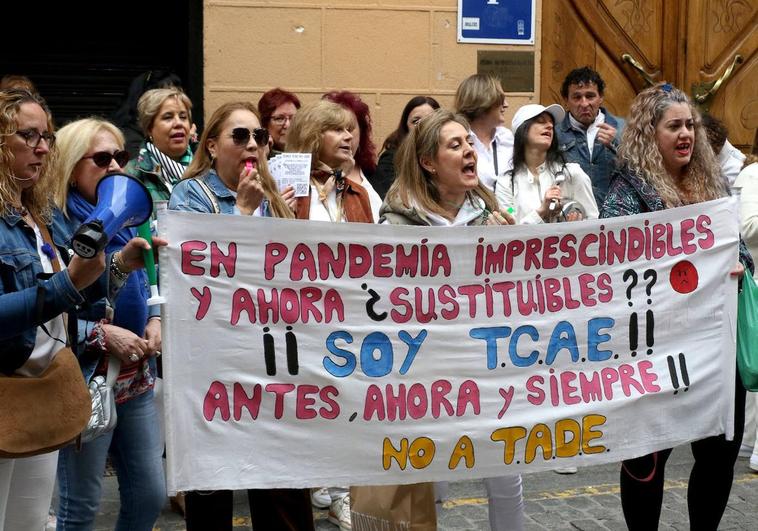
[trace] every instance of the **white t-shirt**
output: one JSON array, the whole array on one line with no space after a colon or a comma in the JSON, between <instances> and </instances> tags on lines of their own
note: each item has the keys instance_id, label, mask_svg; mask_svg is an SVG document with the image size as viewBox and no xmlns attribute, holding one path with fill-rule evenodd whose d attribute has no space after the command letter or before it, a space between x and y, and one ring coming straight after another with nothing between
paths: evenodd
<instances>
[{"instance_id":1,"label":"white t-shirt","mask_svg":"<svg viewBox=\"0 0 758 531\"><path fill-rule=\"evenodd\" d=\"M57 352L66 345L66 332L64 319L62 313L44 324L50 335L45 332L42 326L38 326L34 348L31 355L21 367L16 370L16 374L27 376L39 376L47 369ZM44 273L53 273L54 271L50 258L42 250L44 241L38 227L35 224L33 228L35 233L37 250ZM56 250L56 254L61 267L65 267Z\"/></svg>"}]
</instances>

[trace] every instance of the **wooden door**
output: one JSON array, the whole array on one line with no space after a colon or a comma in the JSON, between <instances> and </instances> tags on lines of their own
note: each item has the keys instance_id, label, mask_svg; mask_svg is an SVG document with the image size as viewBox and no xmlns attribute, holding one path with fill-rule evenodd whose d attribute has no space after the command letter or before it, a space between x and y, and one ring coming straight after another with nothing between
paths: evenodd
<instances>
[{"instance_id":1,"label":"wooden door","mask_svg":"<svg viewBox=\"0 0 758 531\"><path fill-rule=\"evenodd\" d=\"M742 59L730 77L723 82L713 96L704 99L701 105L726 123L730 131L730 140L743 149L751 144L758 119L758 65L756 21L758 14L758 0L542 0L542 23L541 98L542 103L562 102L560 87L566 74L578 66L588 65L598 71L606 82L605 105L615 115L626 116L631 102L637 92L652 82L667 80L679 86L693 97L706 92L726 70L738 53Z\"/></svg>"},{"instance_id":2,"label":"wooden door","mask_svg":"<svg viewBox=\"0 0 758 531\"><path fill-rule=\"evenodd\" d=\"M753 142L758 121L758 0L701 0L697 2L691 2L687 20L686 38L687 46L683 86L691 96L699 99L702 107L716 117L724 121L729 131L729 141L746 151ZM703 97L720 79L722 80L712 96Z\"/></svg>"}]
</instances>

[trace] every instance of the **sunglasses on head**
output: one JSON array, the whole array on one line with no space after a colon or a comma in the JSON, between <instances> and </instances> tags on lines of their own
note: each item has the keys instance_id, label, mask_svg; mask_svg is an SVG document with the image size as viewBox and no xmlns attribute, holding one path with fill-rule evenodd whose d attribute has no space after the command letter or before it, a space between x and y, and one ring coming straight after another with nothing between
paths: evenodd
<instances>
[{"instance_id":1,"label":"sunglasses on head","mask_svg":"<svg viewBox=\"0 0 758 531\"><path fill-rule=\"evenodd\" d=\"M97 152L90 156L83 157L83 159L92 159L96 166L103 168L108 168L110 165L112 160L115 160L119 167L124 167L129 161L129 153L124 150L120 150L113 153L103 151L101 152Z\"/></svg>"},{"instance_id":2,"label":"sunglasses on head","mask_svg":"<svg viewBox=\"0 0 758 531\"><path fill-rule=\"evenodd\" d=\"M240 146L246 146L249 142L251 134L252 133L253 138L258 146L262 146L268 143L269 137L269 133L267 129L263 128L254 128L252 131L246 128L238 127L233 129L232 128L231 137L235 145Z\"/></svg>"}]
</instances>

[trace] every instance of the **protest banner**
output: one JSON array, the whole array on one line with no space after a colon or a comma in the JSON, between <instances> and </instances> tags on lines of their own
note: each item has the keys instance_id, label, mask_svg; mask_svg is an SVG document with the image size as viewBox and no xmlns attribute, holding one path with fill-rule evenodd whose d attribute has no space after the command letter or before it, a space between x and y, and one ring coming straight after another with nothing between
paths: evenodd
<instances>
[{"instance_id":1,"label":"protest banner","mask_svg":"<svg viewBox=\"0 0 758 531\"><path fill-rule=\"evenodd\" d=\"M163 341L169 490L388 484L483 477L616 461L732 430L737 281L728 275L738 258L736 201L725 199L652 214L587 222L526 226L441 228L342 224L169 212L158 220L170 243L161 253L161 291L165 295Z\"/></svg>"}]
</instances>

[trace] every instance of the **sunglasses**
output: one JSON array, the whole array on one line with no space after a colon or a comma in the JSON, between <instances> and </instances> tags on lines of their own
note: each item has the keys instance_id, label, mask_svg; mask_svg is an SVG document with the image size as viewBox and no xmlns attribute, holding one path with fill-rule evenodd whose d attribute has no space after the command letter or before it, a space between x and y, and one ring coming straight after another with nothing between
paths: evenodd
<instances>
[{"instance_id":1,"label":"sunglasses","mask_svg":"<svg viewBox=\"0 0 758 531\"><path fill-rule=\"evenodd\" d=\"M258 146L262 146L268 143L269 137L269 133L267 129L263 128L254 128L252 131L246 128L238 127L233 129L232 128L231 137L235 145L240 146L246 146L249 142L252 133L253 138Z\"/></svg>"},{"instance_id":2,"label":"sunglasses","mask_svg":"<svg viewBox=\"0 0 758 531\"><path fill-rule=\"evenodd\" d=\"M112 160L115 160L119 167L124 167L129 161L130 156L128 152L124 150L120 150L113 153L103 151L101 152L97 152L90 156L82 157L84 159L92 159L95 165L101 168L108 168L110 165Z\"/></svg>"}]
</instances>

